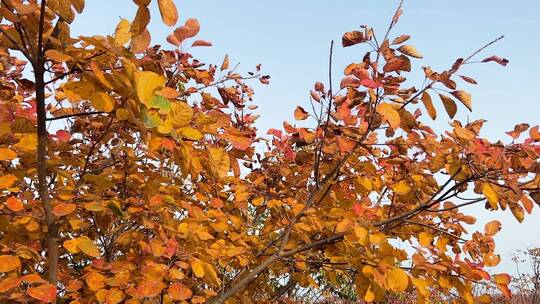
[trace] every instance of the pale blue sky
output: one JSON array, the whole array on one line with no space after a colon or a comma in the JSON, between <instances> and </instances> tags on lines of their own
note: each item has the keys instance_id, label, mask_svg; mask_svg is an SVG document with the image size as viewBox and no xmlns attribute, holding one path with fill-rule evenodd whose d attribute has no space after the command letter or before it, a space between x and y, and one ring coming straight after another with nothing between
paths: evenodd
<instances>
[{"instance_id":1,"label":"pale blue sky","mask_svg":"<svg viewBox=\"0 0 540 304\"><path fill-rule=\"evenodd\" d=\"M241 62L240 71L250 71L258 63L263 63L263 72L272 75L270 86L255 85L255 104L259 105L261 117L258 125L262 133L272 127L280 127L283 120L293 121L292 113L296 105L308 106L308 92L316 80L326 81L329 42L334 39L337 46L334 51L335 83L339 83L340 76L347 63L360 61L365 51L362 47L341 48L340 44L341 34L364 24L372 26L382 35L399 1L366 0L362 1L299 1L260 1L176 0L182 24L189 17L197 17L202 25L199 38L211 41L215 47L193 49L192 53L203 62L220 64L224 54L229 54L232 63ZM508 58L511 63L505 68L494 63L468 66L463 72L479 81L479 86L464 85L463 88L473 94L473 112L469 113L461 106L457 119L487 119L482 134L491 139L508 139L504 132L512 129L515 124L525 122L535 125L540 123L539 97L530 91L540 88L538 80L540 45L540 0L466 1L462 0L444 1L410 0L404 3L405 12L393 33L413 35L410 41L425 56L420 65L429 65L436 69L446 68L458 57L467 56L480 46L504 33L506 38L479 55L478 60L495 54ZM503 258L503 263L494 270L513 271L513 265L509 257L512 251L534 245L540 246L540 226L538 205L534 212L519 226L508 210L503 214L470 207L470 211L480 219L476 229L482 229L484 223L494 217L503 221L503 229L496 237L499 252ZM90 0L82 16L75 21L73 34L112 34L120 17L132 19L135 13L135 6L131 0ZM153 2L153 18L150 28L154 43L165 44L165 36L173 30L163 25ZM448 127L448 117L441 111L435 124L438 131ZM412 79L423 76L418 71Z\"/></svg>"}]
</instances>

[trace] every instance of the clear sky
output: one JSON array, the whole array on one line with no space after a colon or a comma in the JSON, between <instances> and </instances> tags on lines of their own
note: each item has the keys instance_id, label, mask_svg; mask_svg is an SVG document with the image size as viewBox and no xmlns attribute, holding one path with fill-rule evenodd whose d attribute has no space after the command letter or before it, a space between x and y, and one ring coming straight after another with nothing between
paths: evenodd
<instances>
[{"instance_id":1,"label":"clear sky","mask_svg":"<svg viewBox=\"0 0 540 304\"><path fill-rule=\"evenodd\" d=\"M251 71L256 64L262 63L263 72L272 76L270 86L261 86L254 82L255 104L259 105L261 117L258 124L261 134L271 127L280 127L283 120L293 121L293 111L296 105L308 106L309 90L315 81L326 81L329 43L334 39L337 46L334 51L334 79L339 80L343 69L349 62L360 62L365 50L361 47L341 48L340 41L342 33L358 28L362 24L370 25L382 35L399 1L367 0L332 1L296 0L252 1L246 0L223 1L215 0L176 0L182 25L186 18L195 17L201 22L201 31L198 37L212 42L214 47L193 49L192 53L203 62L220 64L225 53L230 55L231 64L241 62L240 71ZM468 113L460 106L457 118L462 120L487 119L482 135L491 139L510 139L503 133L512 129L515 124L525 122L535 125L540 123L539 96L531 92L540 88L538 73L540 69L540 33L540 0L475 0L432 1L426 0L409 0L404 3L404 12L394 34L411 34L411 42L425 57L419 65L430 65L436 70L448 67L456 58L467 56L479 47L502 34L507 37L479 55L478 60L494 54L510 59L510 64L505 68L494 63L468 66L463 72L479 81L479 86L464 85L463 88L473 94L473 113ZM540 208L535 205L535 211L519 226L510 212L491 212L470 206L469 211L479 218L479 223L470 230L481 229L487 221L497 217L503 224L503 229L496 237L498 251L504 260L495 270L513 272L514 267L509 257L512 251L540 245ZM90 0L83 14L75 21L73 34L112 34L121 16L132 20L136 7L131 0ZM152 8L154 17L150 27L154 43L165 44L165 36L173 30L162 24L155 2ZM442 130L448 127L448 119L441 107L435 129ZM423 76L419 73L413 74L413 78Z\"/></svg>"}]
</instances>

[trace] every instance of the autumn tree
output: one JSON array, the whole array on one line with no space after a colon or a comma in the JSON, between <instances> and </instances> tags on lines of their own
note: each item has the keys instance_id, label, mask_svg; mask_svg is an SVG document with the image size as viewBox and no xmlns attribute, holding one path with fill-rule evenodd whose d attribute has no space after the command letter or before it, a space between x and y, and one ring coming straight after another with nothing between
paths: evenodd
<instances>
[{"instance_id":1,"label":"autumn tree","mask_svg":"<svg viewBox=\"0 0 540 304\"><path fill-rule=\"evenodd\" d=\"M414 292L419 303L427 302L433 294L442 294L455 303L489 303L489 295L472 295L472 282L492 279L503 293L510 297L508 274L489 275L485 268L499 264L493 237L502 226L496 221L487 222L484 231L468 233L465 225L474 223L476 217L463 213L462 206L482 203L489 212L509 212L520 222L540 200L538 156L540 152L538 127L521 124L509 132L511 143L492 142L479 136L483 120L464 123L454 120L445 134L436 134L428 124L443 109L452 119L458 110L472 110L471 95L458 87L460 82L477 83L463 74L469 64L492 61L506 66L507 60L494 56L478 61L476 55L491 43L440 72L423 67L424 82L418 86L407 84L405 76L422 56L405 35L390 37L403 10L397 10L387 31L380 35L368 26L344 34L342 46L365 47L365 55L345 68L341 81L316 82L310 95L311 113L298 106L294 118L312 121L300 127L288 122L261 135L254 126L257 115L252 89L244 82L249 79L269 83L258 67L243 77L226 57L220 65L204 64L187 52L193 47L211 47L211 42L195 39L200 27L197 19L187 19L177 28L178 16L173 0L157 0L163 23L176 29L167 37L171 50L150 45L149 21L151 0L135 0L138 9L134 20L121 19L113 36L71 36L70 25L84 9L84 0L2 0L0 6L0 244L0 301L12 303L46 302L77 303L261 303L282 300L291 290L331 292L348 288L357 298L372 302L384 298L386 293Z\"/></svg>"}]
</instances>

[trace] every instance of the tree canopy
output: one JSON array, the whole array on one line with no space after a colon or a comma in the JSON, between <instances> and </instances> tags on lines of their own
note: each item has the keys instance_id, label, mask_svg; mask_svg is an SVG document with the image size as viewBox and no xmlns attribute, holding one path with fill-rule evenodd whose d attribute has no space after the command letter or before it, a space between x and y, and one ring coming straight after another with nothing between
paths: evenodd
<instances>
[{"instance_id":1,"label":"tree canopy","mask_svg":"<svg viewBox=\"0 0 540 304\"><path fill-rule=\"evenodd\" d=\"M427 66L416 69L423 54L409 43L410 35L393 36L392 31L402 13L401 4L382 35L367 25L343 34L341 46L358 48L364 55L345 67L342 80L315 82L308 102L294 111L295 122L286 122L262 134L254 127L258 114L249 80L267 84L270 78L257 66L243 76L226 55L220 64L207 64L190 55L191 48L212 46L209 41L198 39L199 23L195 18L180 20L173 0L133 0L138 9L134 20L121 19L113 35L71 36L70 25L84 9L84 0L4 0L0 6L0 300L24 303L35 301L49 303L239 303L294 302L316 290L328 297L348 287L356 298L371 302L383 300L387 293L413 292L419 304L438 296L454 303L490 303L490 296L473 294L472 287L475 282L492 281L509 298L509 274L489 274L486 269L501 262L492 237L502 228L499 221L486 222L484 231L469 232L466 227L477 220L461 207L483 203L487 212L504 212L520 221L540 202L539 127L521 123L508 133L511 143L494 142L479 136L484 120L468 122L450 121L450 129L440 135L430 127L430 121L473 109L472 96L460 86L477 82L464 74L469 65L492 62L505 66L509 60L496 56L478 59L478 53L500 39L490 42L469 56L457 59L446 70L436 71ZM171 46L152 46L148 27L152 2L157 2L163 23L173 29L167 39ZM405 75L418 69L424 76L423 83L412 85ZM286 297L290 289L300 288L300 297ZM333 42L330 48L329 71L331 76Z\"/></svg>"}]
</instances>

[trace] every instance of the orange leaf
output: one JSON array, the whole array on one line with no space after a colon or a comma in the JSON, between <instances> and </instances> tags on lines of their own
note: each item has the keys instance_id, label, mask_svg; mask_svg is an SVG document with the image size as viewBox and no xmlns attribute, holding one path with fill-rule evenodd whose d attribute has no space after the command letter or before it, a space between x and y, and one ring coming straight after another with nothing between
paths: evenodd
<instances>
[{"instance_id":1,"label":"orange leaf","mask_svg":"<svg viewBox=\"0 0 540 304\"><path fill-rule=\"evenodd\" d=\"M147 279L143 281L142 281L137 288L137 294L141 297L149 297L149 298L157 296L165 287L165 285L162 281L161 279Z\"/></svg>"},{"instance_id":2,"label":"orange leaf","mask_svg":"<svg viewBox=\"0 0 540 304\"><path fill-rule=\"evenodd\" d=\"M191 298L193 294L190 288L185 285L181 283L174 283L168 287L168 294L171 299L176 300L185 300Z\"/></svg>"},{"instance_id":3,"label":"orange leaf","mask_svg":"<svg viewBox=\"0 0 540 304\"><path fill-rule=\"evenodd\" d=\"M501 229L502 225L499 221L495 220L491 221L485 225L484 230L485 234L489 236L492 236L499 232Z\"/></svg>"},{"instance_id":4,"label":"orange leaf","mask_svg":"<svg viewBox=\"0 0 540 304\"><path fill-rule=\"evenodd\" d=\"M354 142L342 136L338 136L337 139L338 149L339 147L340 152L345 153L347 153L352 152L353 148L354 148L355 144Z\"/></svg>"},{"instance_id":5,"label":"orange leaf","mask_svg":"<svg viewBox=\"0 0 540 304\"><path fill-rule=\"evenodd\" d=\"M431 96L426 92L423 92L421 99L431 119L435 120L437 116L437 113L435 108L432 102Z\"/></svg>"},{"instance_id":6,"label":"orange leaf","mask_svg":"<svg viewBox=\"0 0 540 304\"><path fill-rule=\"evenodd\" d=\"M22 265L18 257L10 255L1 255L0 258L0 272L8 272L18 268Z\"/></svg>"},{"instance_id":7,"label":"orange leaf","mask_svg":"<svg viewBox=\"0 0 540 304\"><path fill-rule=\"evenodd\" d=\"M511 281L511 276L505 273L500 273L502 274L495 274L493 277L495 283L500 284L508 285Z\"/></svg>"},{"instance_id":8,"label":"orange leaf","mask_svg":"<svg viewBox=\"0 0 540 304\"><path fill-rule=\"evenodd\" d=\"M23 210L24 209L24 205L22 203L18 198L12 196L7 199L6 204L9 209L14 212L18 212Z\"/></svg>"},{"instance_id":9,"label":"orange leaf","mask_svg":"<svg viewBox=\"0 0 540 304\"><path fill-rule=\"evenodd\" d=\"M57 216L63 216L67 215L71 213L76 210L76 206L75 204L67 203L63 203L56 205L53 209L53 213Z\"/></svg>"},{"instance_id":10,"label":"orange leaf","mask_svg":"<svg viewBox=\"0 0 540 304\"><path fill-rule=\"evenodd\" d=\"M383 116L390 126L394 130L398 128L400 124L400 118L399 114L390 104L386 103L381 103L377 108L377 112Z\"/></svg>"},{"instance_id":11,"label":"orange leaf","mask_svg":"<svg viewBox=\"0 0 540 304\"><path fill-rule=\"evenodd\" d=\"M12 160L16 158L17 158L17 154L13 151L7 148L0 148L0 161L8 160Z\"/></svg>"},{"instance_id":12,"label":"orange leaf","mask_svg":"<svg viewBox=\"0 0 540 304\"><path fill-rule=\"evenodd\" d=\"M521 196L520 200L523 207L526 210L527 214L531 214L532 210L534 206L533 201L525 194Z\"/></svg>"},{"instance_id":13,"label":"orange leaf","mask_svg":"<svg viewBox=\"0 0 540 304\"><path fill-rule=\"evenodd\" d=\"M29 274L22 277L20 278L25 282L31 284L37 283L44 284L42 283L47 283L47 281L37 274Z\"/></svg>"},{"instance_id":14,"label":"orange leaf","mask_svg":"<svg viewBox=\"0 0 540 304\"><path fill-rule=\"evenodd\" d=\"M1 281L0 282L0 293L3 293L7 291L20 285L22 281L22 279L17 277L8 277Z\"/></svg>"},{"instance_id":15,"label":"orange leaf","mask_svg":"<svg viewBox=\"0 0 540 304\"><path fill-rule=\"evenodd\" d=\"M51 284L44 284L37 287L32 287L27 289L27 292L29 296L45 303L48 303L55 302L57 294L56 286L55 286Z\"/></svg>"},{"instance_id":16,"label":"orange leaf","mask_svg":"<svg viewBox=\"0 0 540 304\"><path fill-rule=\"evenodd\" d=\"M533 127L529 130L529 134L531 138L535 141L540 141L540 136L539 127L538 125Z\"/></svg>"},{"instance_id":17,"label":"orange leaf","mask_svg":"<svg viewBox=\"0 0 540 304\"><path fill-rule=\"evenodd\" d=\"M195 36L199 33L200 29L200 25L198 20L194 18L190 18L186 20L185 25L189 30L187 34L187 38L190 38Z\"/></svg>"},{"instance_id":18,"label":"orange leaf","mask_svg":"<svg viewBox=\"0 0 540 304\"><path fill-rule=\"evenodd\" d=\"M294 116L296 120L303 120L307 119L309 115L302 107L298 106L297 106L294 112Z\"/></svg>"},{"instance_id":19,"label":"orange leaf","mask_svg":"<svg viewBox=\"0 0 540 304\"><path fill-rule=\"evenodd\" d=\"M160 13L163 21L166 25L170 26L174 26L177 23L178 19L178 12L173 0L158 0L158 4Z\"/></svg>"}]
</instances>

